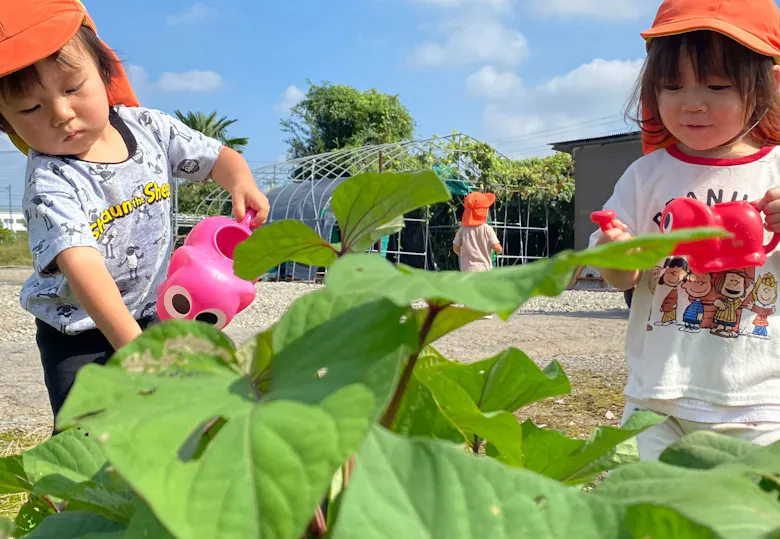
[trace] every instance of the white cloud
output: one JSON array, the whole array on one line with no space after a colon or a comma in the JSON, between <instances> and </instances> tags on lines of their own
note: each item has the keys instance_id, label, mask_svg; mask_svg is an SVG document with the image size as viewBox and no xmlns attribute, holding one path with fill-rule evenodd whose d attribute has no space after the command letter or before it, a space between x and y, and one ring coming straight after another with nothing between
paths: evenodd
<instances>
[{"instance_id":1,"label":"white cloud","mask_svg":"<svg viewBox=\"0 0 780 539\"><path fill-rule=\"evenodd\" d=\"M302 100L304 99L305 93L295 85L291 85L286 88L281 97L279 102L274 107L277 112L284 115L288 114L291 109Z\"/></svg>"},{"instance_id":2,"label":"white cloud","mask_svg":"<svg viewBox=\"0 0 780 539\"><path fill-rule=\"evenodd\" d=\"M154 90L171 93L199 92L200 93L213 92L222 88L224 83L221 75L213 71L202 71L196 70L178 73L168 72L163 73L159 80L152 83L148 74L143 67L131 64L124 66L134 90L138 93L143 93Z\"/></svg>"},{"instance_id":3,"label":"white cloud","mask_svg":"<svg viewBox=\"0 0 780 539\"><path fill-rule=\"evenodd\" d=\"M513 0L415 0L417 3L430 5L445 8L457 8L468 5L471 5L479 7L487 7L499 10L508 10L511 8Z\"/></svg>"},{"instance_id":4,"label":"white cloud","mask_svg":"<svg viewBox=\"0 0 780 539\"><path fill-rule=\"evenodd\" d=\"M216 9L208 6L202 2L197 2L180 13L168 15L166 18L166 23L171 26L193 25L205 22L210 20L218 14Z\"/></svg>"},{"instance_id":5,"label":"white cloud","mask_svg":"<svg viewBox=\"0 0 780 539\"><path fill-rule=\"evenodd\" d=\"M427 41L421 44L412 52L410 59L413 64L422 67L458 67L478 63L492 63L504 66L516 66L529 55L528 43L524 35L516 29L506 27L493 15L484 13L476 16L462 16L446 21L438 27L437 32L444 36L443 41Z\"/></svg>"},{"instance_id":6,"label":"white cloud","mask_svg":"<svg viewBox=\"0 0 780 539\"><path fill-rule=\"evenodd\" d=\"M642 60L612 60L595 59L566 73L544 81L533 87L524 89L520 87L514 96L498 91L494 92L501 97L501 101L494 97L487 102L483 114L483 121L488 140L496 141L496 146L503 152L517 156L533 155L546 153L547 144L553 141L599 135L609 131L630 129L623 121L623 112L633 89L642 64ZM496 80L511 80L510 76L505 73ZM490 97L486 89L482 94Z\"/></svg>"},{"instance_id":7,"label":"white cloud","mask_svg":"<svg viewBox=\"0 0 780 539\"><path fill-rule=\"evenodd\" d=\"M512 97L516 98L522 92L523 88L521 79L511 70L505 71L501 71L490 65L486 65L476 72L472 74L467 78L466 83L469 94L473 96L496 100L504 99Z\"/></svg>"},{"instance_id":8,"label":"white cloud","mask_svg":"<svg viewBox=\"0 0 780 539\"><path fill-rule=\"evenodd\" d=\"M530 8L539 15L548 16L588 17L601 19L616 20L634 19L648 12L657 8L656 4L647 0L531 0Z\"/></svg>"},{"instance_id":9,"label":"white cloud","mask_svg":"<svg viewBox=\"0 0 780 539\"><path fill-rule=\"evenodd\" d=\"M179 93L186 92L212 92L220 89L223 85L222 77L217 73L213 71L195 71L177 73L165 72L157 83L157 87L161 90L167 92Z\"/></svg>"}]
</instances>

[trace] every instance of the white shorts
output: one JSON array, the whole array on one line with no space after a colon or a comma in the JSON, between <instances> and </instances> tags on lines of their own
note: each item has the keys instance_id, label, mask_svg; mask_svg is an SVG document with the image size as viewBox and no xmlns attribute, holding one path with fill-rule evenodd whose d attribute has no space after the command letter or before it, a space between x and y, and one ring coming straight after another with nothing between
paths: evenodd
<instances>
[{"instance_id":1,"label":"white shorts","mask_svg":"<svg viewBox=\"0 0 780 539\"><path fill-rule=\"evenodd\" d=\"M702 423L675 418L670 416L665 421L647 429L638 435L636 439L640 460L656 460L665 449L676 442L685 435L696 431L707 430L750 441L758 445L765 446L780 440L780 422L734 423ZM635 405L628 403L625 408L622 419L623 425L634 412Z\"/></svg>"}]
</instances>

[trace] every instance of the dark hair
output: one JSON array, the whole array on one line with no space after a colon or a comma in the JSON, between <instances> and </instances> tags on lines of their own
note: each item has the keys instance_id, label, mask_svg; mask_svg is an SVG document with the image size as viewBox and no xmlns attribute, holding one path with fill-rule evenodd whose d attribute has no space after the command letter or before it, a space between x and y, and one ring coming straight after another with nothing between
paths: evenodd
<instances>
[{"instance_id":1,"label":"dark hair","mask_svg":"<svg viewBox=\"0 0 780 539\"><path fill-rule=\"evenodd\" d=\"M746 104L745 128L749 129L760 119L759 123L748 135L763 145L780 145L780 95L773 71L774 59L758 53L719 32L701 30L675 35L653 38L650 42L646 59L626 114L631 119L645 132L659 137L663 143L672 136L662 124L659 111L657 96L661 86L680 79L679 65L681 57L689 57L698 82L714 76L726 78L736 87ZM651 117L643 121L643 101ZM646 126L648 121L656 123L659 127ZM635 116L630 115L633 108Z\"/></svg>"},{"instance_id":2,"label":"dark hair","mask_svg":"<svg viewBox=\"0 0 780 539\"><path fill-rule=\"evenodd\" d=\"M76 41L80 50L86 53L95 63L105 85L109 86L118 69L118 62L112 53L89 27L82 25L71 42ZM9 96L17 97L26 95L34 86L42 83L40 73L34 64L0 78L0 94L5 98ZM64 47L47 58L63 66L72 68L76 66L77 59L72 52L66 51ZM7 122L0 115L0 131L9 132Z\"/></svg>"}]
</instances>

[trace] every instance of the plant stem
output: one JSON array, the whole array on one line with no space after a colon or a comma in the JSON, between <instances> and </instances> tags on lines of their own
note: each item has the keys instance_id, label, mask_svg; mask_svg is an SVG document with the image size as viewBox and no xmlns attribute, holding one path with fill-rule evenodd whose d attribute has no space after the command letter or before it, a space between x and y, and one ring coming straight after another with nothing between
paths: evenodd
<instances>
[{"instance_id":1,"label":"plant stem","mask_svg":"<svg viewBox=\"0 0 780 539\"><path fill-rule=\"evenodd\" d=\"M407 388L417 361L421 352L425 345L426 340L436 317L441 310L441 307L429 303L429 309L420 331L417 350L411 355L398 384L388 407L380 423L385 429L390 429L400 406L401 401Z\"/></svg>"},{"instance_id":2,"label":"plant stem","mask_svg":"<svg viewBox=\"0 0 780 539\"><path fill-rule=\"evenodd\" d=\"M475 455L479 455L479 450L481 443L481 439L476 434L474 437L473 447L472 445L472 450Z\"/></svg>"},{"instance_id":3,"label":"plant stem","mask_svg":"<svg viewBox=\"0 0 780 539\"><path fill-rule=\"evenodd\" d=\"M327 525L324 513L321 506L318 506L313 519L309 525L309 531L314 537L319 538L324 538L327 532Z\"/></svg>"},{"instance_id":4,"label":"plant stem","mask_svg":"<svg viewBox=\"0 0 780 539\"><path fill-rule=\"evenodd\" d=\"M347 461L342 468L342 490L345 490L348 486L351 480L351 477L353 473L355 464L355 456L353 455Z\"/></svg>"}]
</instances>

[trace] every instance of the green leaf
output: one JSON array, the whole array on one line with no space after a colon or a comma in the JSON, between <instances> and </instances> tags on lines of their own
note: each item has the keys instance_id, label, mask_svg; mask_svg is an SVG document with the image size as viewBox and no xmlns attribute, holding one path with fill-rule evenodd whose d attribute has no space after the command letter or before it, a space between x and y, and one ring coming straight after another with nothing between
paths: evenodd
<instances>
[{"instance_id":1,"label":"green leaf","mask_svg":"<svg viewBox=\"0 0 780 539\"><path fill-rule=\"evenodd\" d=\"M44 499L42 495L31 494L26 502L20 509L14 521L15 531L17 535L22 535L30 532L42 522L46 518L56 513L54 509Z\"/></svg>"},{"instance_id":2,"label":"green leaf","mask_svg":"<svg viewBox=\"0 0 780 539\"><path fill-rule=\"evenodd\" d=\"M24 537L26 539L119 539L123 537L124 526L96 514L84 511L67 511L53 515L46 519L32 532Z\"/></svg>"},{"instance_id":3,"label":"green leaf","mask_svg":"<svg viewBox=\"0 0 780 539\"><path fill-rule=\"evenodd\" d=\"M81 428L74 428L61 433L25 452L21 456L25 473L29 482L33 484L32 493L38 496L51 496L68 501L69 509L85 509L121 523L128 523L136 498L126 483L109 471L107 461L95 437Z\"/></svg>"},{"instance_id":4,"label":"green leaf","mask_svg":"<svg viewBox=\"0 0 780 539\"><path fill-rule=\"evenodd\" d=\"M429 205L450 200L451 194L445 183L432 170L409 174L385 173L364 173L353 177L340 184L334 191L331 201L331 207L337 220L341 233L342 251L347 252L364 249L370 243L393 231L397 231L398 218L415 209Z\"/></svg>"},{"instance_id":5,"label":"green leaf","mask_svg":"<svg viewBox=\"0 0 780 539\"><path fill-rule=\"evenodd\" d=\"M462 307L456 307L451 305L442 309L436 316L424 342L426 346L433 343L442 337L472 322L480 319L489 313ZM428 314L429 308L415 309L415 316L421 327Z\"/></svg>"},{"instance_id":6,"label":"green leaf","mask_svg":"<svg viewBox=\"0 0 780 539\"><path fill-rule=\"evenodd\" d=\"M109 361L109 365L118 366L132 374L187 373L194 371L213 372L226 372L232 374L239 374L243 372L235 356L235 347L227 335L210 325L198 321L171 319L151 326L139 337L116 352Z\"/></svg>"},{"instance_id":7,"label":"green leaf","mask_svg":"<svg viewBox=\"0 0 780 539\"><path fill-rule=\"evenodd\" d=\"M614 471L592 491L591 495L603 497L626 506L645 504L667 507L674 510L694 522L708 527L724 538L747 539L760 537L780 527L780 506L775 497L762 491L751 478L699 470L690 470L656 461L646 461L620 468Z\"/></svg>"},{"instance_id":8,"label":"green leaf","mask_svg":"<svg viewBox=\"0 0 780 539\"><path fill-rule=\"evenodd\" d=\"M647 235L624 242L616 242L577 253L565 251L550 258L519 266L497 268L489 272L459 272L455 271L431 272L402 265L397 268L390 262L378 256L368 254L343 257L331 265L325 283L339 293L371 292L380 294L399 305L406 306L419 299L432 299L460 304L486 313L498 313L505 319L532 296L556 296L567 288L573 271L582 264L605 267L648 269L671 252L678 241L711 236L697 230L683 230L674 233Z\"/></svg>"},{"instance_id":9,"label":"green leaf","mask_svg":"<svg viewBox=\"0 0 780 539\"><path fill-rule=\"evenodd\" d=\"M21 455L12 455L6 457L0 458L0 495L22 493L32 491L32 483L24 469Z\"/></svg>"},{"instance_id":10,"label":"green leaf","mask_svg":"<svg viewBox=\"0 0 780 539\"><path fill-rule=\"evenodd\" d=\"M236 351L236 359L243 373L247 375L252 381L253 385L263 394L267 391L267 385L270 380L273 357L272 344L272 338L273 328L271 328L247 339Z\"/></svg>"},{"instance_id":11,"label":"green leaf","mask_svg":"<svg viewBox=\"0 0 780 539\"><path fill-rule=\"evenodd\" d=\"M660 455L659 460L668 464L691 469L711 469L723 464L748 463L752 453L759 451L771 459L767 463L772 462L771 466L775 468L773 473L780 473L780 465L775 464L780 456L780 444L775 444L764 450L759 446L748 441L709 431L696 431L685 436L669 447ZM762 455L756 455L761 459Z\"/></svg>"},{"instance_id":12,"label":"green leaf","mask_svg":"<svg viewBox=\"0 0 780 539\"><path fill-rule=\"evenodd\" d=\"M618 445L635 436L644 430L663 421L665 417L649 412L640 412L632 416L622 428L608 427L597 427L588 440L578 440L569 438L555 431L542 429L534 425L530 419L523 423L522 428L525 468L568 484L579 484L589 482L608 468L600 468L605 463L602 459L614 451ZM601 464L594 467L594 463Z\"/></svg>"},{"instance_id":13,"label":"green leaf","mask_svg":"<svg viewBox=\"0 0 780 539\"><path fill-rule=\"evenodd\" d=\"M90 365L82 369L61 414L65 422L79 421L98 434L109 460L146 501L164 526L177 538L298 537L305 528L336 470L357 448L390 397L402 359L416 346L417 324L400 322L405 310L381 299L344 311L285 344L273 361L273 378L270 390L261 400L248 379L225 367L223 354L218 351L208 367L205 355L195 371L168 369L156 375L134 374L115 368ZM140 355L149 355L153 364L170 363L156 356L168 348L142 335L137 341ZM314 310L332 297L328 293L307 295L300 299ZM290 334L281 323L273 332L274 339ZM200 443L211 426L219 430L207 443ZM148 342L147 350L139 349L142 342Z\"/></svg>"},{"instance_id":14,"label":"green leaf","mask_svg":"<svg viewBox=\"0 0 780 539\"><path fill-rule=\"evenodd\" d=\"M636 538L681 539L719 539L721 536L708 527L696 523L688 519L673 509L667 507L639 504L628 508L625 521L631 536Z\"/></svg>"},{"instance_id":15,"label":"green leaf","mask_svg":"<svg viewBox=\"0 0 780 539\"><path fill-rule=\"evenodd\" d=\"M342 502L339 519L333 533L334 539L397 539L464 539L478 536L493 539L537 539L541 538L618 539L622 512L605 499L585 494L523 469L506 467L492 459L468 455L462 449L445 442L406 438L388 432L376 426L365 441L357 456L354 476Z\"/></svg>"},{"instance_id":16,"label":"green leaf","mask_svg":"<svg viewBox=\"0 0 780 539\"><path fill-rule=\"evenodd\" d=\"M521 466L523 458L521 425L512 413L503 411L484 414L472 400L467 392L455 381L440 373L422 370L416 374L418 379L430 390L440 410L461 433L465 441L473 446L475 435L493 444L498 450L502 461L508 464Z\"/></svg>"},{"instance_id":17,"label":"green leaf","mask_svg":"<svg viewBox=\"0 0 780 539\"><path fill-rule=\"evenodd\" d=\"M614 242L591 248L571 254L570 264L585 265L623 270L639 269L644 270L653 267L657 262L670 254L678 243L720 237L724 237L728 235L722 228L703 228L685 229L663 234L649 234L637 237L625 242Z\"/></svg>"},{"instance_id":18,"label":"green leaf","mask_svg":"<svg viewBox=\"0 0 780 539\"><path fill-rule=\"evenodd\" d=\"M484 411L506 410L513 411L545 398L571 393L571 385L558 361L552 361L544 370L540 369L532 359L518 349L511 348L486 361L472 364L470 368L478 368L481 364L488 374L479 402L480 408Z\"/></svg>"},{"instance_id":19,"label":"green leaf","mask_svg":"<svg viewBox=\"0 0 780 539\"><path fill-rule=\"evenodd\" d=\"M234 271L237 276L246 280L254 280L280 264L289 261L315 266L329 266L336 260L337 254L332 245L323 239L312 229L302 222L290 219L270 223L255 230L249 238L236 246L234 256Z\"/></svg>"},{"instance_id":20,"label":"green leaf","mask_svg":"<svg viewBox=\"0 0 780 539\"><path fill-rule=\"evenodd\" d=\"M174 539L174 537L167 531L156 517L148 506L141 504L133 516L122 539Z\"/></svg>"}]
</instances>

